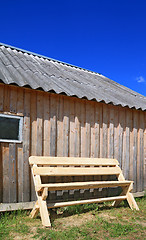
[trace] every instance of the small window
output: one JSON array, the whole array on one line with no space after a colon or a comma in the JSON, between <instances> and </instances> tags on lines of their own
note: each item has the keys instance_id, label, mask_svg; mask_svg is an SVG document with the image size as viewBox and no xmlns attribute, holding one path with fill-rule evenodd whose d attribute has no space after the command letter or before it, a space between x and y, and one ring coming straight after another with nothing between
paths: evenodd
<instances>
[{"instance_id":1,"label":"small window","mask_svg":"<svg viewBox=\"0 0 146 240\"><path fill-rule=\"evenodd\" d=\"M18 142L18 143L22 142L22 124L23 118L19 116L14 116L10 115L0 114L0 142Z\"/></svg>"}]
</instances>

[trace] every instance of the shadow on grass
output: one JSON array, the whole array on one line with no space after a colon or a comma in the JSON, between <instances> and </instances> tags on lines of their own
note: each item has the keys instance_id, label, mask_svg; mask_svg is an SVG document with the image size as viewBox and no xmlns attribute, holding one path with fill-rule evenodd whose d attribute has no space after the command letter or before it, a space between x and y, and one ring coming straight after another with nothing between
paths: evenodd
<instances>
[{"instance_id":1,"label":"shadow on grass","mask_svg":"<svg viewBox=\"0 0 146 240\"><path fill-rule=\"evenodd\" d=\"M53 222L57 219L64 218L71 216L83 214L91 211L98 214L98 212L100 212L106 210L110 210L118 208L129 208L127 201L123 201L120 205L115 208L116 207L111 206L111 203L92 204L77 205L73 206L69 206L61 208L51 209L49 209L50 214L51 222Z\"/></svg>"}]
</instances>

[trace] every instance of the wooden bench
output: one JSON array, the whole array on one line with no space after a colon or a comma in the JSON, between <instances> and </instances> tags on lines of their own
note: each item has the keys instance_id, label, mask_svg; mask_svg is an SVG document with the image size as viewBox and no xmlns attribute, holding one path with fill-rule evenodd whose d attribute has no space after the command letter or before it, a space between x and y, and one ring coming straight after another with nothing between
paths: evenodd
<instances>
[{"instance_id":1,"label":"wooden bench","mask_svg":"<svg viewBox=\"0 0 146 240\"><path fill-rule=\"evenodd\" d=\"M51 227L49 215L48 208L52 208L61 207L80 204L95 203L103 202L108 201L114 201L113 206L119 205L121 201L126 199L131 209L139 210L139 209L133 196L132 193L130 193L133 187L133 181L127 181L124 177L118 163L117 159L91 158L85 158L61 157L50 157L34 156L29 157L29 163L31 167L37 198L37 200L33 209L31 212L31 217L34 218L38 214L39 210L43 226ZM46 199L48 195L48 191L64 190L85 189L105 188L112 187L118 187L119 185L122 189L122 193L118 196L112 197L108 197L92 199L76 201L56 202L52 202L47 205ZM42 176L54 177L83 176L109 176L111 175L116 175L117 179L116 181L109 180L95 181L70 182L50 183L42 183Z\"/></svg>"}]
</instances>

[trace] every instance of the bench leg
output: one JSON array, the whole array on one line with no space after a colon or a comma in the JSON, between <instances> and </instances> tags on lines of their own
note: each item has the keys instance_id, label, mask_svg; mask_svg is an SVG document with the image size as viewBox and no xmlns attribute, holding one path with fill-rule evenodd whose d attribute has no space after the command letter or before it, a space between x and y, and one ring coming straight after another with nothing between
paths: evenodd
<instances>
[{"instance_id":1,"label":"bench leg","mask_svg":"<svg viewBox=\"0 0 146 240\"><path fill-rule=\"evenodd\" d=\"M128 192L127 195L127 200L131 209L134 209L139 210L139 208L134 198L132 193Z\"/></svg>"},{"instance_id":2,"label":"bench leg","mask_svg":"<svg viewBox=\"0 0 146 240\"><path fill-rule=\"evenodd\" d=\"M120 196L126 195L127 192L129 188L129 186L122 188L122 192L121 192ZM114 201L112 205L113 207L117 207L123 200L118 200Z\"/></svg>"},{"instance_id":3,"label":"bench leg","mask_svg":"<svg viewBox=\"0 0 146 240\"><path fill-rule=\"evenodd\" d=\"M48 210L46 200L44 200L43 201L42 196L38 196L38 200L40 213L41 218L43 226L47 227L51 227L50 219Z\"/></svg>"},{"instance_id":4,"label":"bench leg","mask_svg":"<svg viewBox=\"0 0 146 240\"><path fill-rule=\"evenodd\" d=\"M129 192L133 189L132 185L133 186L132 182L130 185L124 188L123 189L122 193L119 195L123 196L121 195L126 195L127 197L127 201L131 209L134 209L139 210L138 206L132 194L132 193ZM121 200L117 200L113 202L112 206L116 207L123 201Z\"/></svg>"},{"instance_id":5,"label":"bench leg","mask_svg":"<svg viewBox=\"0 0 146 240\"><path fill-rule=\"evenodd\" d=\"M42 192L37 192L37 197L38 199L35 204L30 214L31 219L32 218L36 217L36 216L40 210L40 214L43 226L47 227L51 227L50 219L48 210L47 206L46 199L48 195L48 188L44 188Z\"/></svg>"},{"instance_id":6,"label":"bench leg","mask_svg":"<svg viewBox=\"0 0 146 240\"><path fill-rule=\"evenodd\" d=\"M38 200L37 200L30 214L31 219L32 218L35 218L37 215L39 211Z\"/></svg>"}]
</instances>

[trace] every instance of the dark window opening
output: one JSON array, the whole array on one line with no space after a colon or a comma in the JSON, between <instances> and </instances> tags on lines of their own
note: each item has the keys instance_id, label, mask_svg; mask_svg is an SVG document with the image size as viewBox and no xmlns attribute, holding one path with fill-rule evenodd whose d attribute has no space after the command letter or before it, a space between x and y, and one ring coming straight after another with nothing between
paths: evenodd
<instances>
[{"instance_id":1,"label":"dark window opening","mask_svg":"<svg viewBox=\"0 0 146 240\"><path fill-rule=\"evenodd\" d=\"M13 142L21 141L22 139L22 117L17 116L5 115L0 114L0 141L6 141L4 142L15 141Z\"/></svg>"}]
</instances>

